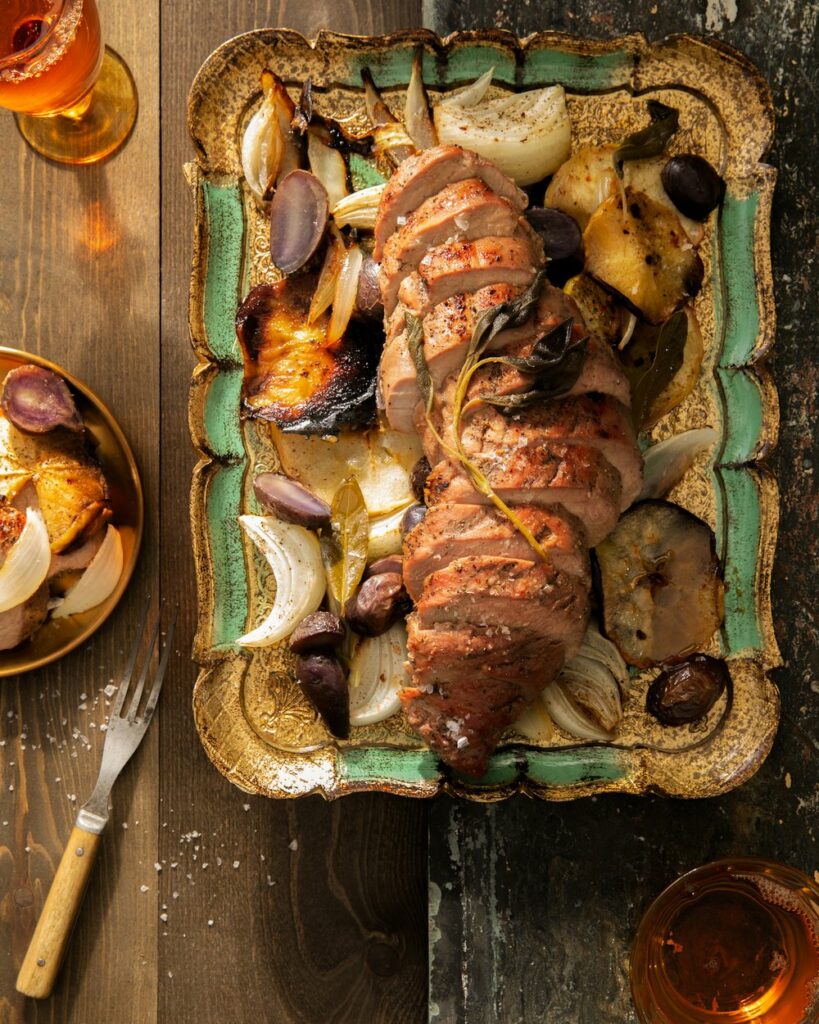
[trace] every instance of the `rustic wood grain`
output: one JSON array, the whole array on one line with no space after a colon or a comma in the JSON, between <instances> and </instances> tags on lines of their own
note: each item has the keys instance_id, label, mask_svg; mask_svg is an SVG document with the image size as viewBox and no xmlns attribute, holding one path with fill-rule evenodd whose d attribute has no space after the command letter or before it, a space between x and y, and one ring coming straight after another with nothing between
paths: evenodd
<instances>
[{"instance_id":1,"label":"rustic wood grain","mask_svg":"<svg viewBox=\"0 0 819 1024\"><path fill-rule=\"evenodd\" d=\"M782 724L773 752L754 780L724 798L697 802L609 797L549 808L523 799L488 808L446 801L435 804L430 817L431 961L430 1020L456 1024L529 1024L533 1021L580 1024L634 1024L628 985L628 951L636 924L651 898L683 871L723 855L763 855L813 873L818 866L816 825L819 806L819 710L816 699L819 670L819 638L815 615L817 547L816 435L817 349L814 338L819 306L815 284L819 198L810 143L819 128L815 83L809 79L816 60L818 4L790 2L729 4L715 0L688 5L659 4L646 0L601 4L595 0L533 3L504 0L427 0L424 5L427 26L441 32L501 26L522 35L547 28L604 38L641 30L651 39L678 32L711 33L749 54L773 87L778 123L770 160L779 173L772 220L772 248L778 319L777 340L772 359L781 401L781 441L770 462L782 489L782 523L773 586L775 624L785 664L775 675L783 697Z\"/></svg>"},{"instance_id":2,"label":"rustic wood grain","mask_svg":"<svg viewBox=\"0 0 819 1024\"><path fill-rule=\"evenodd\" d=\"M102 747L106 700L103 690L122 659L135 613L156 574L159 464L156 430L159 403L158 284L159 232L154 208L158 177L158 4L142 4L137 17L132 4L111 2L102 11L104 35L129 63L138 81L141 107L136 129L126 148L100 166L73 169L49 164L25 147L10 115L0 111L0 147L4 172L0 176L0 341L55 359L97 391L114 410L134 446L145 482L149 523L138 574L120 608L87 646L41 672L0 682L0 1016L1 1024L115 1021L119 1024L150 1024L155 1020L157 915L153 864L157 842L158 735L150 736L115 790L111 827L106 834L73 940L54 995L44 1003L28 1001L14 991L15 978L79 806L93 787Z\"/></svg>"},{"instance_id":3,"label":"rustic wood grain","mask_svg":"<svg viewBox=\"0 0 819 1024\"><path fill-rule=\"evenodd\" d=\"M284 1024L381 1024L416 1024L426 1018L425 805L380 795L349 798L332 805L314 797L292 804L244 797L217 774L203 754L192 725L189 702L196 669L183 658L168 679L165 713L161 726L160 886L169 919L162 926L159 951L159 1021L176 1021L183 1007L186 1021L220 1024L226 1019ZM355 33L380 32L419 24L420 3L397 0L385 3L212 3L193 19L188 3L162 4L163 123L162 128L162 426L163 592L181 603L180 648L187 653L193 632L195 591L189 549L187 499L193 455L181 409L194 361L187 340L186 312L192 235L191 204L180 168L193 154L184 129L185 100L193 75L210 51L227 37L259 26L288 26L312 37L321 27Z\"/></svg>"}]
</instances>

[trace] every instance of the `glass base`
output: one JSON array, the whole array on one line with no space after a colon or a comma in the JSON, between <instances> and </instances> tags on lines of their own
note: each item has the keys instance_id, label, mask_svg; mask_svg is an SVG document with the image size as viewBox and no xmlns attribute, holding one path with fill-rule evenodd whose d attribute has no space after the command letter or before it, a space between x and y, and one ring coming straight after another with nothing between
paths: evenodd
<instances>
[{"instance_id":1,"label":"glass base","mask_svg":"<svg viewBox=\"0 0 819 1024\"><path fill-rule=\"evenodd\" d=\"M19 130L30 146L41 155L56 162L71 164L85 164L99 161L115 152L128 138L135 123L138 107L138 99L135 84L127 65L115 51L106 46L100 74L87 99L81 101L72 111L46 117L17 114L16 119Z\"/></svg>"}]
</instances>

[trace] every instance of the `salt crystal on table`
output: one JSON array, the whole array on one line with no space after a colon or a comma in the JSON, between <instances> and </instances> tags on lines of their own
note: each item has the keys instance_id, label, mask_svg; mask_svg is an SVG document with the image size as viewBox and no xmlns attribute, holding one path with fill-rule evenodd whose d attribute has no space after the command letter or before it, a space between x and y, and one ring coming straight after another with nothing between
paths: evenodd
<instances>
[{"instance_id":1,"label":"salt crystal on table","mask_svg":"<svg viewBox=\"0 0 819 1024\"><path fill-rule=\"evenodd\" d=\"M207 923L209 927L212 927L214 923L213 919L209 919Z\"/></svg>"},{"instance_id":2,"label":"salt crystal on table","mask_svg":"<svg viewBox=\"0 0 819 1024\"><path fill-rule=\"evenodd\" d=\"M143 884L140 887L140 892L145 893L149 891L149 887L147 885Z\"/></svg>"},{"instance_id":3,"label":"salt crystal on table","mask_svg":"<svg viewBox=\"0 0 819 1024\"><path fill-rule=\"evenodd\" d=\"M162 867L161 863L157 862L155 862L154 867L157 872L161 872L162 871Z\"/></svg>"},{"instance_id":4,"label":"salt crystal on table","mask_svg":"<svg viewBox=\"0 0 819 1024\"><path fill-rule=\"evenodd\" d=\"M111 697L117 691L117 687L111 684L109 684L104 687L104 692L106 696Z\"/></svg>"},{"instance_id":5,"label":"salt crystal on table","mask_svg":"<svg viewBox=\"0 0 819 1024\"><path fill-rule=\"evenodd\" d=\"M163 912L158 916L160 916L160 920L164 922L167 922L168 918L168 914Z\"/></svg>"},{"instance_id":6,"label":"salt crystal on table","mask_svg":"<svg viewBox=\"0 0 819 1024\"><path fill-rule=\"evenodd\" d=\"M240 865L240 861L236 859L233 863L233 867L234 869L238 869Z\"/></svg>"},{"instance_id":7,"label":"salt crystal on table","mask_svg":"<svg viewBox=\"0 0 819 1024\"><path fill-rule=\"evenodd\" d=\"M290 850L295 852L298 848L298 841L297 839L293 839L288 845Z\"/></svg>"}]
</instances>

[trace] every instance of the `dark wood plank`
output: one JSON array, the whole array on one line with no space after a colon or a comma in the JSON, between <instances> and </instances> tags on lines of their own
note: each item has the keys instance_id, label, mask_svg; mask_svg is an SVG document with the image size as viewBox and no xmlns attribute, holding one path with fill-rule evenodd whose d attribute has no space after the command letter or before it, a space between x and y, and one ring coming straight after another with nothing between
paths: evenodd
<instances>
[{"instance_id":1,"label":"dark wood plank","mask_svg":"<svg viewBox=\"0 0 819 1024\"><path fill-rule=\"evenodd\" d=\"M206 760L194 732L189 708L195 668L183 661L172 676L161 732L161 888L168 915L160 940L159 1019L219 1024L228 1017L280 1024L326 1022L418 1022L425 1019L426 988L425 867L425 805L383 796L351 797L331 806L317 798L282 804L244 796L222 779ZM183 128L186 93L196 70L212 48L233 34L259 26L282 25L313 35L321 27L364 33L418 25L421 5L410 0L385 3L210 3L207 17L180 3L163 4L163 190L162 539L163 592L182 605L180 648L188 651L194 624L194 586L188 539L187 495L193 458L182 408L193 361L187 342L186 309L191 244L191 206L180 168L192 153Z\"/></svg>"},{"instance_id":2,"label":"dark wood plank","mask_svg":"<svg viewBox=\"0 0 819 1024\"><path fill-rule=\"evenodd\" d=\"M432 921L431 1020L468 1024L569 1021L575 1024L620 1024L635 1021L628 994L628 950L635 926L650 899L681 872L719 856L761 854L813 872L816 863L819 721L815 697L819 666L819 639L814 615L817 537L815 396L817 392L816 347L812 340L819 307L814 286L819 202L809 141L819 128L815 95L806 78L816 52L817 4L744 4L733 21L720 14L731 6L715 2L684 8L638 0L601 5L594 0L530 5L497 0L433 0L424 4L429 26L441 32L484 27L506 27L522 35L545 28L606 37L640 30L653 39L674 32L711 32L744 51L757 63L774 89L778 119L776 141L769 161L780 170L771 228L779 327L773 360L782 406L781 443L770 461L782 488L782 525L773 588L777 632L786 665L775 674L783 696L783 721L774 751L757 776L741 789L720 799L693 803L654 799L602 798L561 807L519 799L493 808L438 801L430 815L430 902L439 908Z\"/></svg>"},{"instance_id":3,"label":"dark wood plank","mask_svg":"<svg viewBox=\"0 0 819 1024\"><path fill-rule=\"evenodd\" d=\"M115 790L111 821L55 996L41 1004L25 1001L13 991L16 974L79 805L91 792L100 761L106 706L103 690L121 661L135 615L157 570L158 454L155 429L159 393L158 280L159 234L154 208L158 177L158 4L142 4L137 18L131 5L122 0L104 5L103 21L105 37L128 60L138 83L141 106L137 127L126 148L102 166L70 169L48 164L25 147L9 113L0 115L0 150L3 154L0 199L3 229L0 233L0 341L48 356L84 380L113 408L136 450L147 489L149 526L137 578L119 609L89 645L54 666L24 677L0 682L0 1022L112 1022L148 1024L155 1020L157 905L154 865L157 841L158 735L150 736Z\"/></svg>"}]
</instances>

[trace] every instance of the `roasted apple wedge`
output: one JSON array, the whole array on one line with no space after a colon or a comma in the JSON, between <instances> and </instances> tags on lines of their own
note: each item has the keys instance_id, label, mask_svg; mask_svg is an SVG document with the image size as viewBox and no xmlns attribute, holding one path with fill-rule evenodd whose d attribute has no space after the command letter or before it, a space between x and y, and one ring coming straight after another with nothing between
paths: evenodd
<instances>
[{"instance_id":1,"label":"roasted apple wedge","mask_svg":"<svg viewBox=\"0 0 819 1024\"><path fill-rule=\"evenodd\" d=\"M616 147L611 145L580 148L556 170L545 193L544 206L559 210L575 219L581 228L585 228L594 213L600 205L617 191L617 181L613 159Z\"/></svg>"},{"instance_id":2,"label":"roasted apple wedge","mask_svg":"<svg viewBox=\"0 0 819 1024\"><path fill-rule=\"evenodd\" d=\"M624 302L640 316L656 325L667 319L700 289L704 273L702 261L683 230L678 216L644 193L625 187L625 211L622 197L619 193L606 200L591 217L584 233L587 272L607 288L621 296Z\"/></svg>"},{"instance_id":3,"label":"roasted apple wedge","mask_svg":"<svg viewBox=\"0 0 819 1024\"><path fill-rule=\"evenodd\" d=\"M628 663L640 667L677 662L705 646L722 622L724 588L715 549L715 537L707 524L679 506L664 501L648 501L634 506L622 516L616 528L596 549L602 593L605 631Z\"/></svg>"},{"instance_id":4,"label":"roasted apple wedge","mask_svg":"<svg viewBox=\"0 0 819 1024\"><path fill-rule=\"evenodd\" d=\"M343 336L332 344L328 339L330 314L326 311L309 323L308 314L317 281L312 274L256 286L240 306L236 320L237 335L244 359L244 378L242 392L243 416L273 421L282 431L311 434L331 434L343 427L365 423L373 416L377 366L381 348L378 330L362 322L351 320Z\"/></svg>"}]
</instances>

